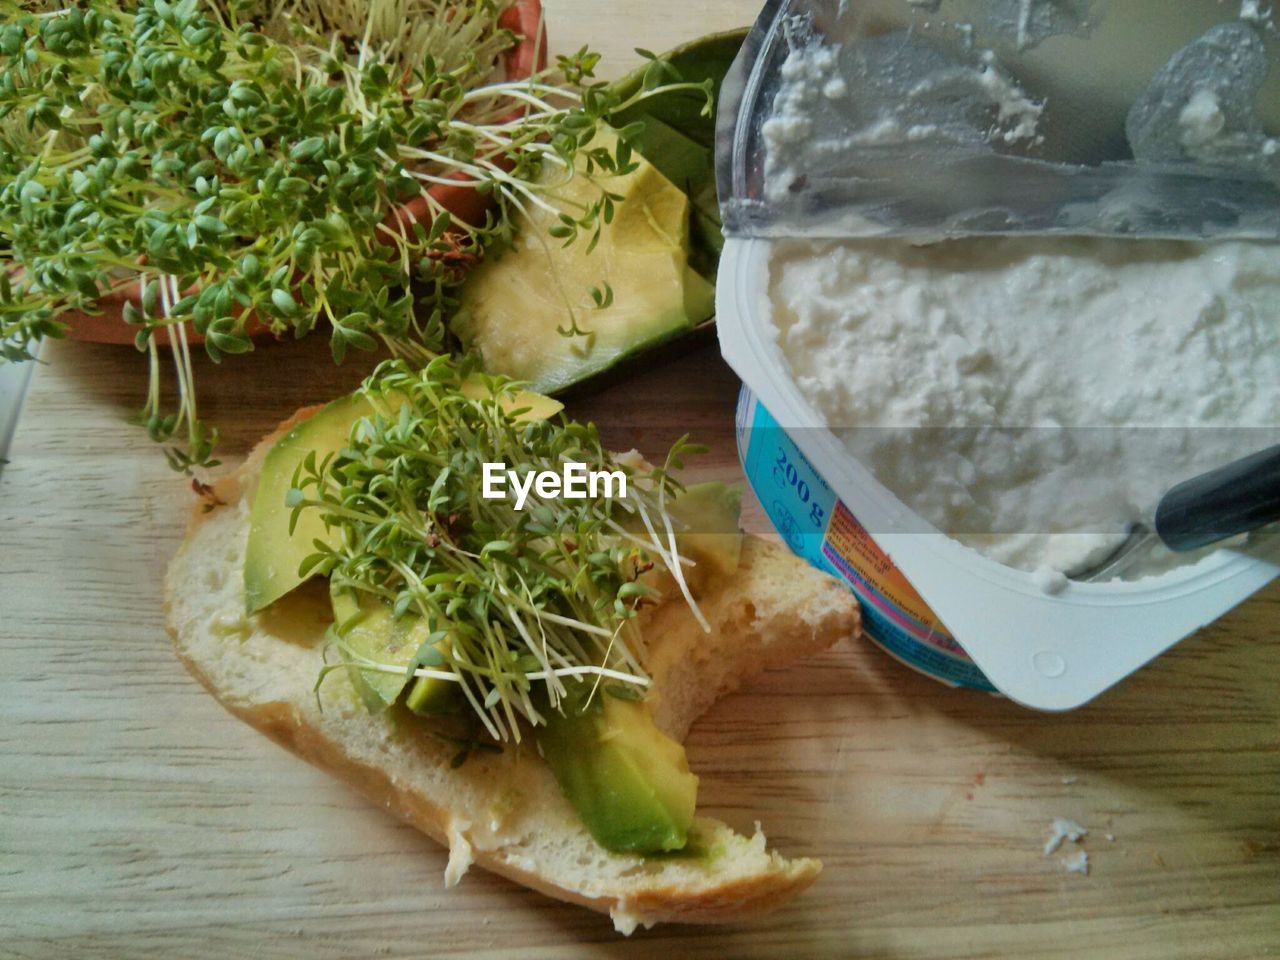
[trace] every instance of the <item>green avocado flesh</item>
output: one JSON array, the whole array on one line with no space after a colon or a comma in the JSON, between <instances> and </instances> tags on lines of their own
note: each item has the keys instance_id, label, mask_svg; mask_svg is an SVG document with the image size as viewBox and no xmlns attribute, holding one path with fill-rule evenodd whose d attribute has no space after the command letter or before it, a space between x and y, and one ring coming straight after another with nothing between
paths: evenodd
<instances>
[{"instance_id":1,"label":"green avocado flesh","mask_svg":"<svg viewBox=\"0 0 1280 960\"><path fill-rule=\"evenodd\" d=\"M486 369L529 382L534 390L545 393L559 391L606 369L639 350L652 347L689 330L714 313L714 286L689 265L690 200L683 191L640 155L632 155L637 169L621 176L597 176L599 186L578 175L545 197L557 210L556 214L536 207L522 223L513 247L481 264L466 281L453 328L466 347L479 351ZM567 246L547 232L558 223L559 210L579 217L584 208L599 199L601 186L624 199L617 202L612 222L603 226L595 249L588 253L589 236L584 233ZM617 134L603 127L590 146L616 150ZM590 291L612 289L612 303L597 307ZM586 336L563 336L574 318ZM553 164L544 165L544 177L559 176Z\"/></svg>"},{"instance_id":2,"label":"green avocado flesh","mask_svg":"<svg viewBox=\"0 0 1280 960\"><path fill-rule=\"evenodd\" d=\"M647 703L618 698L599 688L588 703L592 683L571 683L561 711L548 710L548 723L536 729L537 741L562 790L595 840L608 850L647 853L678 850L684 848L695 810L698 778L690 772L683 747L656 727Z\"/></svg>"},{"instance_id":3,"label":"green avocado flesh","mask_svg":"<svg viewBox=\"0 0 1280 960\"><path fill-rule=\"evenodd\" d=\"M407 667L428 637L430 629L421 618L409 615L396 619L390 605L376 597L347 589L333 588L331 594L335 624L340 637L350 652L376 662L405 668L403 672L393 674L359 669L353 665L348 672L356 689L371 712L380 712L395 703L407 685L406 705L417 714L432 714L447 711L457 705L457 684L447 680L428 677L408 678ZM351 659L347 650L342 650L344 657Z\"/></svg>"},{"instance_id":4,"label":"green avocado flesh","mask_svg":"<svg viewBox=\"0 0 1280 960\"><path fill-rule=\"evenodd\" d=\"M351 395L331 402L307 420L294 427L279 440L265 458L250 514L250 531L244 569L246 605L250 613L258 612L297 587L305 580L298 572L300 564L315 551L314 541L330 542L331 537L317 510L302 510L292 535L288 529L292 510L285 504L295 472L313 450L318 462L345 447L352 425L360 418L373 412L369 402L360 395Z\"/></svg>"},{"instance_id":5,"label":"green avocado flesh","mask_svg":"<svg viewBox=\"0 0 1280 960\"><path fill-rule=\"evenodd\" d=\"M698 143L657 118L647 116L642 119L643 129L633 142L634 147L672 183L686 192L690 184L704 178L712 163L712 153L710 149Z\"/></svg>"},{"instance_id":6,"label":"green avocado flesh","mask_svg":"<svg viewBox=\"0 0 1280 960\"><path fill-rule=\"evenodd\" d=\"M327 530L317 509L302 509L292 535L289 529L292 509L285 503L297 469L313 451L318 463L345 447L355 421L373 413L373 408L361 394L353 394L330 403L282 436L265 458L251 508L250 527L244 571L246 606L249 613L257 613L310 578L299 575L300 564L315 551L315 540L335 547L336 531ZM562 410L562 403L525 390L503 404L509 410L526 410L519 417L521 421L547 419ZM473 378L461 384L461 392L478 400L486 394L481 380ZM393 398L389 405L399 407Z\"/></svg>"}]
</instances>

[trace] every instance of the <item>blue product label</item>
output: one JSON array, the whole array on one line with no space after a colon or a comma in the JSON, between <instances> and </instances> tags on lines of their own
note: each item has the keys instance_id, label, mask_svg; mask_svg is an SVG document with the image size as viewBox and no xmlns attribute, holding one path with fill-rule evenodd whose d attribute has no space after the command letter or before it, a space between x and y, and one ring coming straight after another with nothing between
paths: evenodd
<instances>
[{"instance_id":1,"label":"blue product label","mask_svg":"<svg viewBox=\"0 0 1280 960\"><path fill-rule=\"evenodd\" d=\"M745 472L773 525L795 553L827 572L837 573L822 550L827 527L837 498L834 493L765 408L757 402L741 402L740 410L751 407L749 424L739 423L740 452L744 439L747 447L742 456Z\"/></svg>"},{"instance_id":2,"label":"blue product label","mask_svg":"<svg viewBox=\"0 0 1280 960\"><path fill-rule=\"evenodd\" d=\"M847 583L859 599L866 634L896 658L922 672L950 684L994 692L995 688L963 651L929 607L808 461L777 421L744 386L740 397L736 422L739 450L746 476L774 526L796 554Z\"/></svg>"}]
</instances>

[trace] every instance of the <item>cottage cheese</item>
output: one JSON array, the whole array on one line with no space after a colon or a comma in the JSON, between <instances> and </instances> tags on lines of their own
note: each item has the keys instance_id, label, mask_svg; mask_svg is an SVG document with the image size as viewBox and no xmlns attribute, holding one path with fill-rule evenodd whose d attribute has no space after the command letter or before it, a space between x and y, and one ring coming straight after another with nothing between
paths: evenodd
<instances>
[{"instance_id":1,"label":"cottage cheese","mask_svg":"<svg viewBox=\"0 0 1280 960\"><path fill-rule=\"evenodd\" d=\"M1131 524L1148 521L1161 495L1173 484L1280 440L1280 245L1224 243L1214 245L1076 238L984 238L917 246L895 241L783 241L772 248L770 292L776 337L802 395L878 480L934 525L1002 563L1033 572L1054 588L1063 575L1098 562L1123 541ZM1152 564L1178 562L1166 552Z\"/></svg>"}]
</instances>

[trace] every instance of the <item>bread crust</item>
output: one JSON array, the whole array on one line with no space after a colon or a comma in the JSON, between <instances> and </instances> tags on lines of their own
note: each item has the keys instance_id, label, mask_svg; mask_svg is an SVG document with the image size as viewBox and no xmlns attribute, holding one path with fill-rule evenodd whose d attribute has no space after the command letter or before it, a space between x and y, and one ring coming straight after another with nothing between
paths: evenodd
<instances>
[{"instance_id":1,"label":"bread crust","mask_svg":"<svg viewBox=\"0 0 1280 960\"><path fill-rule=\"evenodd\" d=\"M191 652L175 617L182 569L199 528L243 498L250 497L263 459L278 438L320 408L310 407L298 411L258 444L245 463L213 485L214 505L200 504L192 512L185 536L166 577L164 605L168 630L182 663L226 709L296 755L348 783L367 798L457 853L456 812L409 784L399 782L386 770L357 758L349 748L306 717L295 703L279 700L247 704L220 687L205 662ZM503 848L475 848L462 839L466 860L547 895L612 915L619 930L628 933L638 924L649 926L658 922L705 923L729 922L750 918L781 905L813 883L822 867L816 859L785 860L773 854L766 869L693 888L675 883L645 883L591 895L514 861ZM850 594L831 579L796 560L795 575L826 579L817 585L830 610L797 648L804 651L825 647L858 631L858 611ZM789 657L776 654L752 665L749 659L713 682L710 693L706 682L686 681L698 694L684 697L683 710L695 715L750 674ZM675 716L664 725L681 737L694 715ZM752 550L781 550L758 541Z\"/></svg>"}]
</instances>

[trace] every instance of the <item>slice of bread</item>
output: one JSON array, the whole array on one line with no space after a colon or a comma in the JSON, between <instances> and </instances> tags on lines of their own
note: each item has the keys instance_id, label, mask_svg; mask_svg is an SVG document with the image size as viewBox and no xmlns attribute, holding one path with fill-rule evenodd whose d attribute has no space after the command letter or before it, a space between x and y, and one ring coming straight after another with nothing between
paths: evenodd
<instances>
[{"instance_id":1,"label":"slice of bread","mask_svg":"<svg viewBox=\"0 0 1280 960\"><path fill-rule=\"evenodd\" d=\"M813 882L822 866L814 859L788 860L766 848L763 834L741 837L720 821L698 818L690 840L698 854L653 858L608 852L593 841L529 739L496 753L476 752L454 769L458 746L432 735L426 724L406 713L369 714L342 670L332 672L315 693L330 615L326 590L304 586L258 615L246 616L242 573L250 504L261 463L279 433L266 438L241 468L215 485L208 504L198 508L166 578L167 624L180 656L194 675L233 713L303 758L349 782L372 800L449 847L446 884L455 884L472 862L555 897L609 912L620 932L660 922L718 922L749 918L790 898ZM857 632L860 618L850 592L774 543L748 537L737 575L706 590L699 603L713 630L704 634L681 601L660 605L645 630L656 720L669 734L681 739L694 719L722 695L763 669L821 649ZM304 410L280 428L285 430L312 412Z\"/></svg>"}]
</instances>

